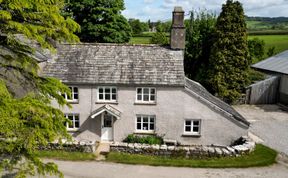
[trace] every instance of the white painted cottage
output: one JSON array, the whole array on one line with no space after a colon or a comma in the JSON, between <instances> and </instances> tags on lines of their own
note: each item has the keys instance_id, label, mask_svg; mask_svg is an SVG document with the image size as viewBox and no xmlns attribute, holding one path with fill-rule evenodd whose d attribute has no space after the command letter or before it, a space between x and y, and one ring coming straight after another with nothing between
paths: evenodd
<instances>
[{"instance_id":1,"label":"white painted cottage","mask_svg":"<svg viewBox=\"0 0 288 178\"><path fill-rule=\"evenodd\" d=\"M80 141L121 141L126 138L129 133L144 135L156 134L168 139L175 140L181 144L190 145L201 144L205 145L214 144L227 145L242 136L247 134L249 123L229 105L211 95L208 91L198 83L185 77L183 64L185 40L184 13L181 8L175 8L173 15L173 22L171 36L171 47L166 47L151 45L107 44L62 44L57 47L58 52L56 58L47 62L43 69L43 75L57 78L70 87L72 92L72 97L63 96L71 103L72 108L65 107L61 109L72 122L67 128L74 138ZM59 107L57 103L53 103L54 107Z\"/></svg>"}]
</instances>

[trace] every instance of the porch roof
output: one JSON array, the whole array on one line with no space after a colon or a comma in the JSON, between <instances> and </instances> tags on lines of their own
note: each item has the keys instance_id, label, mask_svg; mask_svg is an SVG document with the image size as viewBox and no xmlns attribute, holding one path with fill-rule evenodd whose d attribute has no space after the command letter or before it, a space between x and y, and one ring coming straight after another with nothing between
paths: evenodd
<instances>
[{"instance_id":1,"label":"porch roof","mask_svg":"<svg viewBox=\"0 0 288 178\"><path fill-rule=\"evenodd\" d=\"M91 113L91 118L94 118L104 112L105 112L105 111L114 116L118 119L120 119L121 113L118 109L115 108L108 104L106 104L102 106L97 109Z\"/></svg>"}]
</instances>

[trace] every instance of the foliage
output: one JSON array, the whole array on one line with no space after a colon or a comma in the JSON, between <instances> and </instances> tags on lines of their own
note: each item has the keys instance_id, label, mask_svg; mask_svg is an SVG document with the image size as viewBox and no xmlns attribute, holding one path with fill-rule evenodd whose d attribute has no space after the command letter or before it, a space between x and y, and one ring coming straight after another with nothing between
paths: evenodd
<instances>
[{"instance_id":1,"label":"foliage","mask_svg":"<svg viewBox=\"0 0 288 178\"><path fill-rule=\"evenodd\" d=\"M250 68L248 71L248 75L250 83L248 85L252 84L258 81L264 80L265 78L265 74L259 71L257 71L255 70Z\"/></svg>"},{"instance_id":2,"label":"foliage","mask_svg":"<svg viewBox=\"0 0 288 178\"><path fill-rule=\"evenodd\" d=\"M155 144L163 144L163 140L162 137L158 136L150 135L152 136L138 136L133 134L129 134L124 140L124 142L131 143L135 143L150 144L150 145Z\"/></svg>"},{"instance_id":3,"label":"foliage","mask_svg":"<svg viewBox=\"0 0 288 178\"><path fill-rule=\"evenodd\" d=\"M265 52L265 44L264 40L262 40L258 38L254 38L250 40L248 40L248 48L250 56L253 59L250 59L254 62L252 63L255 63L262 60L264 56Z\"/></svg>"},{"instance_id":4,"label":"foliage","mask_svg":"<svg viewBox=\"0 0 288 178\"><path fill-rule=\"evenodd\" d=\"M275 53L275 46L271 46L273 47L268 48L267 52L267 56L270 57L274 55Z\"/></svg>"},{"instance_id":5,"label":"foliage","mask_svg":"<svg viewBox=\"0 0 288 178\"><path fill-rule=\"evenodd\" d=\"M185 75L189 78L202 82L202 74L205 72L208 65L211 48L211 44L213 39L213 34L215 29L215 25L216 19L215 15L204 11L199 13L191 12L189 21L186 21L185 26L186 24L186 43L185 50L184 63Z\"/></svg>"},{"instance_id":6,"label":"foliage","mask_svg":"<svg viewBox=\"0 0 288 178\"><path fill-rule=\"evenodd\" d=\"M124 10L124 0L115 0L111 1L103 0L66 0L67 2L64 14L74 18L73 19L81 25L81 32L77 34L82 42L119 43L129 42L131 35L131 28L128 22L122 14L121 16L121 11Z\"/></svg>"},{"instance_id":7,"label":"foliage","mask_svg":"<svg viewBox=\"0 0 288 178\"><path fill-rule=\"evenodd\" d=\"M152 44L168 45L169 43L169 41L167 37L165 32L157 32L153 34L150 41L151 45Z\"/></svg>"},{"instance_id":8,"label":"foliage","mask_svg":"<svg viewBox=\"0 0 288 178\"><path fill-rule=\"evenodd\" d=\"M156 31L159 32L170 32L171 31L172 21L163 22L159 21L157 21L156 24Z\"/></svg>"},{"instance_id":9,"label":"foliage","mask_svg":"<svg viewBox=\"0 0 288 178\"><path fill-rule=\"evenodd\" d=\"M144 32L149 30L149 27L147 23L142 22L138 19L129 19L129 24L131 27L133 35L138 35Z\"/></svg>"},{"instance_id":10,"label":"foliage","mask_svg":"<svg viewBox=\"0 0 288 178\"><path fill-rule=\"evenodd\" d=\"M52 50L54 41L62 41L73 42L78 41L78 37L72 33L80 29L79 25L70 18L65 18L60 15L60 11L64 5L63 0L56 0L50 1L44 0L23 0L19 1L9 0L0 0L0 20L1 24L0 29L0 99L0 135L1 139L0 144L0 170L17 171L16 177L24 177L28 174L33 175L36 173L43 175L47 173L60 174L55 164L51 163L42 163L40 159L34 155L36 149L40 145L44 145L53 140L63 137L69 137L63 122L67 121L60 110L52 108L50 104L50 99L55 99L58 103L62 105L67 103L59 93L69 93L69 89L56 79L50 78L45 78L38 76L38 64L37 60L33 55L36 49L31 46L43 47Z\"/></svg>"},{"instance_id":11,"label":"foliage","mask_svg":"<svg viewBox=\"0 0 288 178\"><path fill-rule=\"evenodd\" d=\"M51 150L49 151L36 151L36 153L35 153L38 157L45 158L61 160L70 161L91 161L95 160L95 154L91 153L76 152L72 152L55 150Z\"/></svg>"},{"instance_id":12,"label":"foliage","mask_svg":"<svg viewBox=\"0 0 288 178\"><path fill-rule=\"evenodd\" d=\"M231 103L237 99L241 94L245 87L248 82L248 76L247 71L251 62L250 62L248 54L248 48L246 30L246 26L244 12L241 4L237 1L227 0L225 4L222 7L222 11L217 19L216 25L215 40L212 47L211 54L209 60L209 68L206 76L207 80L204 84L210 91L218 96L228 103Z\"/></svg>"},{"instance_id":13,"label":"foliage","mask_svg":"<svg viewBox=\"0 0 288 178\"><path fill-rule=\"evenodd\" d=\"M274 150L267 147L263 145L256 145L255 149L252 153L245 155L237 157L228 157L208 159L180 159L165 157L153 156L139 155L113 152L109 153L106 160L112 162L130 164L136 164L156 166L193 167L208 168L238 168L255 167L273 165L276 161L277 152Z\"/></svg>"}]
</instances>

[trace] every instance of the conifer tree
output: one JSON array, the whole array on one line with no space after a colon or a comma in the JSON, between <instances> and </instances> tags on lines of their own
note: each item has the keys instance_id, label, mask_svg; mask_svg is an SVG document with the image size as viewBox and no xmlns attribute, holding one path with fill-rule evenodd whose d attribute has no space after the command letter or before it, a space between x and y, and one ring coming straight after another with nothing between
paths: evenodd
<instances>
[{"instance_id":1,"label":"conifer tree","mask_svg":"<svg viewBox=\"0 0 288 178\"><path fill-rule=\"evenodd\" d=\"M62 175L58 170L56 165L52 163L43 163L34 153L40 145L44 145L58 138L69 136L63 123L67 121L60 110L51 107L50 100L53 99L62 105L66 103L60 93L69 92L68 88L56 79L50 78L45 78L38 75L38 62L34 55L35 49L32 44L55 51L53 45L53 41L58 41L75 42L79 41L78 37L72 33L79 30L80 26L70 18L65 18L60 15L60 11L64 6L64 0L0 0L0 172L4 170L16 172L16 177L23 177L37 173L41 175L48 173Z\"/></svg>"},{"instance_id":2,"label":"conifer tree","mask_svg":"<svg viewBox=\"0 0 288 178\"><path fill-rule=\"evenodd\" d=\"M247 72L250 63L248 54L248 50L246 29L246 25L245 20L244 11L241 4L238 1L228 0L226 2L222 7L222 11L217 19L216 26L216 30L210 58L209 59L209 67L207 79L210 86L205 86L212 92L227 102L231 103L237 99L241 94L246 84L248 79Z\"/></svg>"}]
</instances>

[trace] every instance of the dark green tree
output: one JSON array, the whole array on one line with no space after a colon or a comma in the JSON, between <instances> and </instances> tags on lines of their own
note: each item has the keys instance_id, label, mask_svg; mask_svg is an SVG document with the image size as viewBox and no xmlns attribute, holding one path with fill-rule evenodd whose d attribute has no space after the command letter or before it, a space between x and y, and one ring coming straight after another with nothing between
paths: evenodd
<instances>
[{"instance_id":1,"label":"dark green tree","mask_svg":"<svg viewBox=\"0 0 288 178\"><path fill-rule=\"evenodd\" d=\"M148 31L149 29L148 24L140 21L139 19L129 19L129 21L128 21L131 27L133 35L138 35L144 32L144 31Z\"/></svg>"},{"instance_id":2,"label":"dark green tree","mask_svg":"<svg viewBox=\"0 0 288 178\"><path fill-rule=\"evenodd\" d=\"M151 44L157 44L164 45L168 45L169 43L168 37L167 37L165 32L155 32L157 33L153 33L153 34L150 41Z\"/></svg>"},{"instance_id":3,"label":"dark green tree","mask_svg":"<svg viewBox=\"0 0 288 178\"><path fill-rule=\"evenodd\" d=\"M215 35L214 36L215 40L213 44L209 61L210 66L208 72L207 76L208 82L208 87L206 84L206 88L221 98L226 102L231 103L237 99L241 94L245 86L248 82L248 76L247 72L250 64L248 53L247 34L246 25L243 7L240 2L231 0L227 0L225 5L224 3L222 7L222 11L217 19Z\"/></svg>"},{"instance_id":4,"label":"dark green tree","mask_svg":"<svg viewBox=\"0 0 288 178\"><path fill-rule=\"evenodd\" d=\"M215 15L204 11L197 13L192 11L190 15L190 21L185 21L186 31L186 44L185 49L184 64L185 74L188 78L199 81L201 83L205 82L206 76L206 71L208 66L210 53L213 41L213 34L215 29L216 17Z\"/></svg>"},{"instance_id":5,"label":"dark green tree","mask_svg":"<svg viewBox=\"0 0 288 178\"><path fill-rule=\"evenodd\" d=\"M265 44L264 40L262 40L258 38L254 38L250 40L248 40L248 47L250 56L252 59L250 60L254 63L258 62L263 59L263 57L265 53Z\"/></svg>"},{"instance_id":6,"label":"dark green tree","mask_svg":"<svg viewBox=\"0 0 288 178\"><path fill-rule=\"evenodd\" d=\"M124 10L124 0L66 0L65 15L70 15L81 27L81 32L77 34L82 42L89 42L112 43L122 43L129 42L131 35L131 28L126 18L122 14L121 16L121 11Z\"/></svg>"},{"instance_id":7,"label":"dark green tree","mask_svg":"<svg viewBox=\"0 0 288 178\"><path fill-rule=\"evenodd\" d=\"M67 103L59 93L69 92L69 89L58 80L51 78L44 78L38 75L38 62L34 55L35 50L32 46L44 47L53 50L53 41L60 41L75 42L79 41L78 37L72 33L80 29L80 26L70 18L66 19L60 15L60 11L64 6L64 0L23 0L19 1L11 0L0 0L0 104L0 173L4 170L17 172L16 177L24 177L28 174L33 175L37 174L42 175L49 173L58 174L62 176L58 170L56 165L52 163L44 163L35 155L35 151L41 145L45 145L49 142L62 137L69 137L63 123L67 121L60 110L51 107L50 100L53 99L62 105Z\"/></svg>"}]
</instances>

